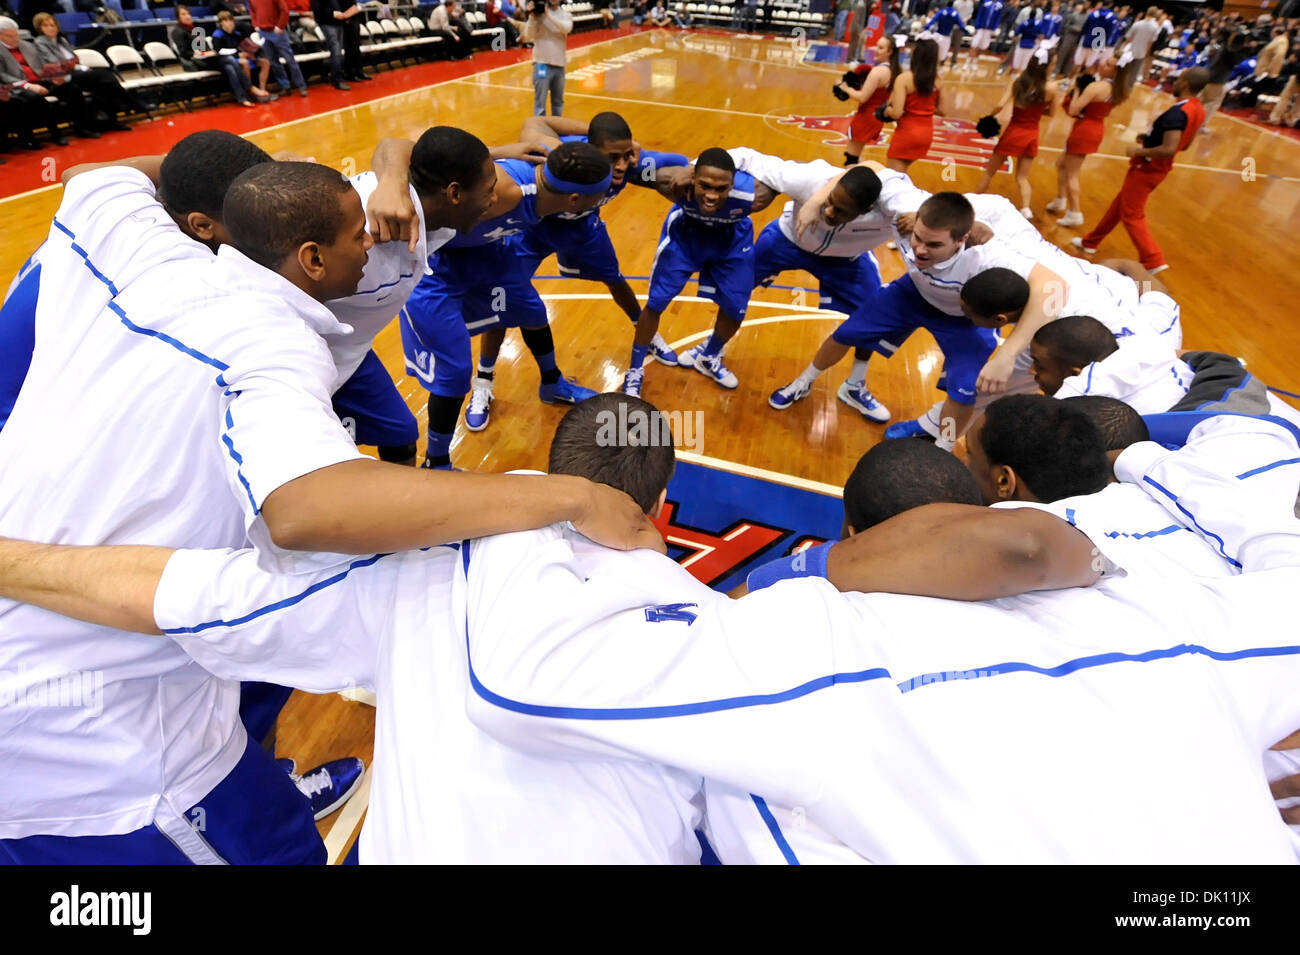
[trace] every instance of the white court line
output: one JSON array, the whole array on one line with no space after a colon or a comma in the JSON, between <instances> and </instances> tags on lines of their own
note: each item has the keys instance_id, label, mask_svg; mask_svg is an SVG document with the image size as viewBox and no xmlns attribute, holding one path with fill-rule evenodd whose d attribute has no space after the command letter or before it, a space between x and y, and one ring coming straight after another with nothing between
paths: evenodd
<instances>
[{"instance_id":1,"label":"white court line","mask_svg":"<svg viewBox=\"0 0 1300 955\"><path fill-rule=\"evenodd\" d=\"M373 765L367 767L357 790L340 811L325 841L328 865L337 865L341 863L353 835L358 828L367 809L372 776Z\"/></svg>"},{"instance_id":2,"label":"white court line","mask_svg":"<svg viewBox=\"0 0 1300 955\"><path fill-rule=\"evenodd\" d=\"M531 60L523 60L517 63L508 64L472 74L468 77L456 77L386 95L362 102L263 127L240 134L243 139L345 112L353 111L419 93L423 91L469 79L474 76L486 76L505 70L521 67L531 68ZM0 198L0 204L62 187L60 182ZM641 35L637 33L604 40L572 48L571 53L577 53L611 43L618 42Z\"/></svg>"},{"instance_id":3,"label":"white court line","mask_svg":"<svg viewBox=\"0 0 1300 955\"><path fill-rule=\"evenodd\" d=\"M779 472L772 471L685 451L680 450L676 453L678 460L786 485L842 499L842 489L831 485Z\"/></svg>"}]
</instances>

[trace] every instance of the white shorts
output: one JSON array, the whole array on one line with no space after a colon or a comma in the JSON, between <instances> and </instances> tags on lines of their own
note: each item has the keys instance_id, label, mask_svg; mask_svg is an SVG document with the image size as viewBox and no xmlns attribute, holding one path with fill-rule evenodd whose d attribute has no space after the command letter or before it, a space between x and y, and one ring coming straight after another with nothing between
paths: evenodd
<instances>
[{"instance_id":1,"label":"white shorts","mask_svg":"<svg viewBox=\"0 0 1300 955\"><path fill-rule=\"evenodd\" d=\"M939 36L935 38L939 48L939 63L942 64L949 56L951 40L951 36Z\"/></svg>"},{"instance_id":2,"label":"white shorts","mask_svg":"<svg viewBox=\"0 0 1300 955\"><path fill-rule=\"evenodd\" d=\"M1074 65L1090 67L1104 59L1106 54L1106 47L1094 47L1086 45L1081 38L1074 54Z\"/></svg>"},{"instance_id":3,"label":"white shorts","mask_svg":"<svg viewBox=\"0 0 1300 955\"><path fill-rule=\"evenodd\" d=\"M1152 290L1140 295L1138 303L1134 310L1134 316L1159 336L1162 342L1166 342L1176 350L1181 348L1183 338L1179 304L1166 293Z\"/></svg>"},{"instance_id":4,"label":"white shorts","mask_svg":"<svg viewBox=\"0 0 1300 955\"><path fill-rule=\"evenodd\" d=\"M975 30L971 43L972 50L987 50L990 46L994 31L990 29L982 29Z\"/></svg>"},{"instance_id":5,"label":"white shorts","mask_svg":"<svg viewBox=\"0 0 1300 955\"><path fill-rule=\"evenodd\" d=\"M1013 57L1013 69L1018 72L1023 71L1026 67L1030 59L1035 52L1034 48L1017 47L1014 52Z\"/></svg>"}]
</instances>

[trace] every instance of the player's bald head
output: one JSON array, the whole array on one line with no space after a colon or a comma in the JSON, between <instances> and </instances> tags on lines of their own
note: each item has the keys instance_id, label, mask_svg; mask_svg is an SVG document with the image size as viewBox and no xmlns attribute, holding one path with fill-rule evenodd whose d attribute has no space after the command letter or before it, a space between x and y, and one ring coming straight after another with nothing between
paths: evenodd
<instances>
[{"instance_id":1,"label":"player's bald head","mask_svg":"<svg viewBox=\"0 0 1300 955\"><path fill-rule=\"evenodd\" d=\"M858 462L844 487L845 533L859 533L907 510L934 503L982 504L980 490L969 470L955 456L922 439L907 438L886 441L870 449Z\"/></svg>"},{"instance_id":2,"label":"player's bald head","mask_svg":"<svg viewBox=\"0 0 1300 955\"><path fill-rule=\"evenodd\" d=\"M655 407L642 399L618 393L603 393L580 402L567 412L557 427L549 450L548 469L549 473L574 475L624 491L649 515L655 511L675 468L674 437L667 418Z\"/></svg>"}]
</instances>

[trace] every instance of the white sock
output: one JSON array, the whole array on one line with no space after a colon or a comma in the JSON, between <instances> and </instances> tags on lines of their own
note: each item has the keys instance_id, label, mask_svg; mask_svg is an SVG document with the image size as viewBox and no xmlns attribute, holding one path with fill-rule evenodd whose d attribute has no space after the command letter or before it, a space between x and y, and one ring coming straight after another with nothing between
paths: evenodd
<instances>
[{"instance_id":1,"label":"white sock","mask_svg":"<svg viewBox=\"0 0 1300 955\"><path fill-rule=\"evenodd\" d=\"M823 372L814 365L816 364L810 364L795 380L792 384L810 386L820 375Z\"/></svg>"},{"instance_id":2,"label":"white sock","mask_svg":"<svg viewBox=\"0 0 1300 955\"><path fill-rule=\"evenodd\" d=\"M865 384L865 375L868 361L855 359L847 383L852 388L862 388Z\"/></svg>"}]
</instances>

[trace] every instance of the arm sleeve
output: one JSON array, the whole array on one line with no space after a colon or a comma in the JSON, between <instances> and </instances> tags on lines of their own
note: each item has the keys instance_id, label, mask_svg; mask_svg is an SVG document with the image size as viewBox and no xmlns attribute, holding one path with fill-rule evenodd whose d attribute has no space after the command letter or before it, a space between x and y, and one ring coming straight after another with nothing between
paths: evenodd
<instances>
[{"instance_id":1,"label":"arm sleeve","mask_svg":"<svg viewBox=\"0 0 1300 955\"><path fill-rule=\"evenodd\" d=\"M835 695L819 692L843 680L866 681L887 672L871 666L873 650L858 638L866 624L826 580L811 579L783 582L758 594L701 608L697 617L680 604L663 604L630 576L586 578L557 530L553 528L480 540L462 550L466 572L470 682L467 709L473 722L500 740L530 752L567 759L638 758L695 772L794 806L816 793L829 766L823 734L809 729L810 721L828 720ZM791 588L802 588L797 639L780 622L790 617ZM839 658L836 633L854 635L847 658Z\"/></svg>"},{"instance_id":2,"label":"arm sleeve","mask_svg":"<svg viewBox=\"0 0 1300 955\"><path fill-rule=\"evenodd\" d=\"M279 487L314 470L363 457L333 411L329 389L337 372L325 342L311 334L294 336L267 336L264 345L256 351L248 347L239 351L257 355L257 360L231 365L218 380L225 388L222 399L220 427L233 491L245 507L246 525L251 526L268 496Z\"/></svg>"},{"instance_id":3,"label":"arm sleeve","mask_svg":"<svg viewBox=\"0 0 1300 955\"><path fill-rule=\"evenodd\" d=\"M1266 493L1266 485L1251 483L1247 475L1227 476L1207 464L1194 445L1173 453L1151 441L1131 446L1115 461L1116 478L1139 486L1183 524L1200 534L1219 554L1246 573L1283 566L1300 566L1300 523L1294 515L1296 480L1288 480L1289 494ZM1292 464L1286 468L1293 477L1298 469Z\"/></svg>"},{"instance_id":4,"label":"arm sleeve","mask_svg":"<svg viewBox=\"0 0 1300 955\"><path fill-rule=\"evenodd\" d=\"M396 600L396 576L391 565L401 559L396 555L377 555L329 565L316 558L282 559L275 573L261 568L255 550L182 550L175 553L166 566L154 600L155 623L200 664L220 677L237 680L265 680L316 692L330 692L358 685L373 686L377 652Z\"/></svg>"},{"instance_id":5,"label":"arm sleeve","mask_svg":"<svg viewBox=\"0 0 1300 955\"><path fill-rule=\"evenodd\" d=\"M738 169L749 173L757 180L801 203L806 201L831 178L843 171L822 160L807 162L795 162L760 153L747 147L740 147L728 151L736 162Z\"/></svg>"}]
</instances>

